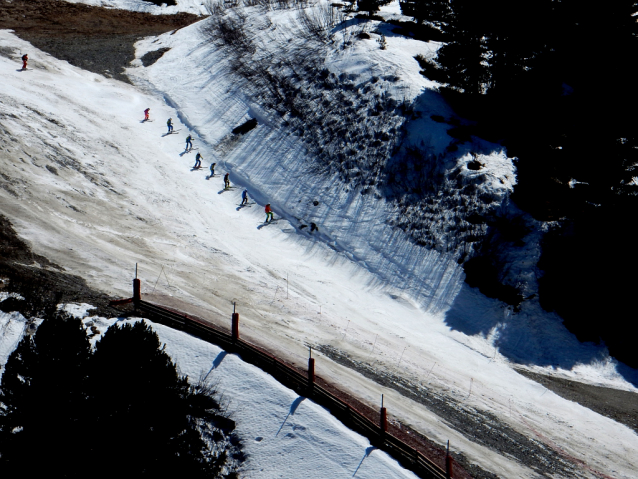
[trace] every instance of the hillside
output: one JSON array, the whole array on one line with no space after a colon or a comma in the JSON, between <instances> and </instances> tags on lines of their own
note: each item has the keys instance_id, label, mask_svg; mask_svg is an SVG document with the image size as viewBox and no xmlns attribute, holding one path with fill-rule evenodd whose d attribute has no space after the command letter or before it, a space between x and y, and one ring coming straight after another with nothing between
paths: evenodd
<instances>
[{"instance_id":1,"label":"hillside","mask_svg":"<svg viewBox=\"0 0 638 479\"><path fill-rule=\"evenodd\" d=\"M629 428L565 399L515 372L514 365L535 372L634 392L635 372L610 358L603 347L576 341L556 316L547 314L531 299L516 311L464 284L459 261L470 234L485 234L483 225L470 223L473 214L520 215L507 199L515 180L515 168L505 151L485 142L459 143L437 119L453 115L420 74L415 54L431 54L437 46L396 36L375 21L328 25L310 40L303 14L321 19L326 7L302 10L292 5L236 7L175 32L141 40L136 46L136 59L126 73L136 87L75 68L36 49L4 30L0 35L1 65L6 86L2 93L2 209L34 250L111 295L128 296L135 263L139 263L144 295L161 303L202 311L213 321L224 322L236 301L246 336L275 346L292 361L303 361L308 343L323 352L321 373L349 386L356 395L373 405L384 392L393 420L407 423L442 445L450 438L453 449L501 478L557 475L631 477L637 466L628 451L635 447L636 435ZM519 275L526 296L535 294L534 262L538 259L538 234L531 233L524 248L510 250L511 275ZM207 167L214 160L219 174L229 173L235 189L223 191L221 177L208 178L207 169L191 171L194 153L183 153L184 137L191 133ZM240 22L248 44L229 42L217 34L228 21ZM375 141L402 143L396 157L371 157ZM263 227L262 206L270 201L279 222ZM29 51L33 71L17 72L19 51ZM340 160L342 137L354 151L352 163ZM255 204L238 210L242 188L247 188ZM267 66L253 77L233 64ZM171 116L180 131L166 138L164 123ZM243 134L232 130L255 118L257 126ZM304 71L291 71L299 55L307 57ZM155 63L144 62L145 54L163 49ZM374 28L384 33L386 49L380 48ZM364 160L377 158L378 170L370 169ZM148 106L154 123L141 122ZM371 39L356 37L364 27ZM278 90L289 77L288 91ZM320 61L328 74L314 67ZM600 447L590 448L594 436Z\"/></svg>"}]
</instances>

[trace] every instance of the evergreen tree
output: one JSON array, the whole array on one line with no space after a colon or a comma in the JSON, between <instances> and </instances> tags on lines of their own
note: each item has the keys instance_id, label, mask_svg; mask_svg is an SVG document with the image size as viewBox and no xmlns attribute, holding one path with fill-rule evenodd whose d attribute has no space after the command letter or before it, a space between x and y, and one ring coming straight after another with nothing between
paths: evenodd
<instances>
[{"instance_id":1,"label":"evergreen tree","mask_svg":"<svg viewBox=\"0 0 638 479\"><path fill-rule=\"evenodd\" d=\"M186 377L179 375L174 364L161 345L157 336L145 322L109 328L93 352L80 320L57 314L41 324L33 340L26 336L10 356L0 384L0 475L16 476L37 450L38 462L28 464L32 474L51 474L62 477L85 477L96 455L112 450L117 452L99 466L101 474L122 477L183 475L196 478L233 477L233 472L222 473L229 457L226 435L234 429L234 423L223 416L211 390L204 385L190 386Z\"/></svg>"},{"instance_id":2,"label":"evergreen tree","mask_svg":"<svg viewBox=\"0 0 638 479\"><path fill-rule=\"evenodd\" d=\"M32 341L29 337L23 338L15 352L8 359L7 368L2 377L0 401L3 405L3 414L0 420L2 452L0 463L11 471L13 467L20 467L32 452L34 445L43 445L37 449L40 460L54 470L64 470L66 466L65 459L68 455L68 450L74 450L84 442L87 367L90 354L90 344L79 320L58 313L42 323Z\"/></svg>"},{"instance_id":3,"label":"evergreen tree","mask_svg":"<svg viewBox=\"0 0 638 479\"><path fill-rule=\"evenodd\" d=\"M389 4L393 0L357 0L358 10L368 12L368 15L371 16L375 13L378 12L380 7Z\"/></svg>"},{"instance_id":4,"label":"evergreen tree","mask_svg":"<svg viewBox=\"0 0 638 479\"><path fill-rule=\"evenodd\" d=\"M192 407L191 390L186 377L180 377L174 364L161 346L157 335L143 321L131 325L109 328L97 345L92 364L91 387L91 403L100 404L97 429L101 431L100 440L105 448L114 441L120 445L122 456L130 471L136 474L161 474L168 467L197 475L205 471L207 463L207 446L201 438L196 426L196 418L206 414L206 409Z\"/></svg>"},{"instance_id":5,"label":"evergreen tree","mask_svg":"<svg viewBox=\"0 0 638 479\"><path fill-rule=\"evenodd\" d=\"M412 17L418 23L430 22L440 28L443 28L449 20L449 16L451 12L450 0L404 0L400 2L401 11L404 15Z\"/></svg>"},{"instance_id":6,"label":"evergreen tree","mask_svg":"<svg viewBox=\"0 0 638 479\"><path fill-rule=\"evenodd\" d=\"M633 235L627 223L638 205L638 189L634 180L638 172L638 144L635 132L638 126L635 117L638 101L633 92L634 77L632 60L638 53L636 2L632 0L602 3L589 3L576 0L530 0L521 2L453 0L444 27L451 40L438 51L439 70L425 69L425 75L450 87L441 91L459 115L476 121L470 133L506 145L509 155L518 157L518 183L511 199L538 219L551 220L563 219L563 226L547 237L540 266L543 271L540 293L541 304L548 309L557 311L571 330L586 340L603 339L615 356L635 366L638 362L629 339L637 328L623 319L632 314L628 298L638 285L638 281L626 274L623 253L632 249ZM615 318L604 322L598 320L603 316ZM572 189L573 179L581 183Z\"/></svg>"}]
</instances>

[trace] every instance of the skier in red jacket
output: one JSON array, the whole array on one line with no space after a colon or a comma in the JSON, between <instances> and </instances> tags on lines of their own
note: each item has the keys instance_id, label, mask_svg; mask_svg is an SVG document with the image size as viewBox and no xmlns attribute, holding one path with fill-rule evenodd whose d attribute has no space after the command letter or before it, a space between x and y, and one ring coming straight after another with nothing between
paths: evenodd
<instances>
[{"instance_id":1,"label":"skier in red jacket","mask_svg":"<svg viewBox=\"0 0 638 479\"><path fill-rule=\"evenodd\" d=\"M22 56L23 66L22 65L22 70L26 70L27 69L28 55L26 54Z\"/></svg>"},{"instance_id":2,"label":"skier in red jacket","mask_svg":"<svg viewBox=\"0 0 638 479\"><path fill-rule=\"evenodd\" d=\"M267 204L265 207L266 218L265 223L269 223L268 222L273 220L273 213L271 209L270 204Z\"/></svg>"}]
</instances>

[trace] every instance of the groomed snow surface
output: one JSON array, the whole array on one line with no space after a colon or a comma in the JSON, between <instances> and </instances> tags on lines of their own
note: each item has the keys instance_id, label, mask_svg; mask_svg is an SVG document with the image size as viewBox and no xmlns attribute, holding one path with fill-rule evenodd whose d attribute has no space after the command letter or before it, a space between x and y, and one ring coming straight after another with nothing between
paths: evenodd
<instances>
[{"instance_id":1,"label":"groomed snow surface","mask_svg":"<svg viewBox=\"0 0 638 479\"><path fill-rule=\"evenodd\" d=\"M7 31L0 31L0 50L15 49L14 55L0 56L3 89L0 93L0 195L3 211L36 252L86 279L92 286L116 296L128 297L135 264L139 263L144 296L153 300L186 309L227 327L234 302L241 315L241 335L275 350L287 359L304 365L308 346L331 346L378 370L407 378L469 410L486 411L525 436L539 442L559 458L571 458L576 477L633 478L638 470L638 437L630 429L560 397L513 371L512 357L538 372L636 391L625 378L633 374L609 358L603 347L580 343L561 326L561 319L532 310L516 314L462 284L462 274L451 257L419 249L384 224L387 204L372 197L335 192L331 182L296 165L294 155L303 153L303 145L238 89L215 47L206 42L199 22L175 33L140 41L137 55L163 47L172 48L154 65L145 69L138 64L129 73L145 91L70 66L37 50ZM331 418L311 428L303 422L316 410L307 399L296 404L294 393L281 389L276 398L250 396L252 401L274 405L264 433L247 428L244 438L249 447L268 449L281 477L307 476L313 468L303 465L319 456L337 472L316 477L351 476L365 456L357 475L364 474L376 455L382 464L391 464L376 450L366 458L366 441L346 435L355 447L338 458L332 454L342 446L323 445L316 430L337 427ZM443 445L449 438L452 448L487 470L507 478L540 477L537 472L459 433L449 422L420 405L319 355L316 371L375 407L384 393L391 418L403 421ZM388 49L381 52L375 42L335 55L331 65L354 63L363 76L384 69L401 70L415 96L431 85L419 76L414 54L430 45L388 36ZM184 372L196 377L210 369L220 350L162 328L156 328ZM259 126L238 141L231 153L221 158L214 145L250 116L259 116ZM203 169L192 171L195 152L184 153L184 137L191 132L203 158ZM503 154L493 154L494 176L506 180L512 171ZM5 331L20 327L3 319L2 355L7 355L18 339ZM234 405L249 383L230 379L225 392ZM298 228L299 220L310 221L321 216L319 237ZM263 204L271 202L276 216L286 218L264 227ZM253 423L251 406L237 406L235 419L243 424ZM285 457L304 443L313 445L296 463ZM249 187L253 204L238 211L243 186ZM31 70L20 72L19 51L29 51ZM215 373L239 366L236 357L226 356ZM221 176L229 170L235 189L224 191ZM172 116L177 133L165 137L165 121ZM278 477L271 472L254 469L248 477ZM216 177L207 178L210 161L217 161ZM149 106L153 122L142 123L143 110ZM446 107L435 102L424 118ZM285 12L274 12L272 21L285 22ZM314 212L311 197L320 201L320 213ZM124 7L142 2L109 2Z\"/></svg>"}]
</instances>

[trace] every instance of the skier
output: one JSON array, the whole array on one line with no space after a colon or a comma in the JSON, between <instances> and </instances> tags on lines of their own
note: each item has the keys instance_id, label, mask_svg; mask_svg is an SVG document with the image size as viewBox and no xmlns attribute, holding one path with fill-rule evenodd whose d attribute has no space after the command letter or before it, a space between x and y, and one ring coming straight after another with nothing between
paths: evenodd
<instances>
[{"instance_id":1,"label":"skier","mask_svg":"<svg viewBox=\"0 0 638 479\"><path fill-rule=\"evenodd\" d=\"M202 155L198 152L195 159L195 166L192 168L197 169L201 168L201 161Z\"/></svg>"},{"instance_id":2,"label":"skier","mask_svg":"<svg viewBox=\"0 0 638 479\"><path fill-rule=\"evenodd\" d=\"M24 54L22 57L23 64L22 69L22 70L26 70L27 69L28 55L29 54Z\"/></svg>"},{"instance_id":3,"label":"skier","mask_svg":"<svg viewBox=\"0 0 638 479\"><path fill-rule=\"evenodd\" d=\"M173 129L172 118L169 118L167 122L168 131L167 134L168 134L172 133Z\"/></svg>"},{"instance_id":4,"label":"skier","mask_svg":"<svg viewBox=\"0 0 638 479\"><path fill-rule=\"evenodd\" d=\"M210 173L211 171L210 177L212 178L214 176L214 172L216 164L217 163L212 163L210 167Z\"/></svg>"},{"instance_id":5,"label":"skier","mask_svg":"<svg viewBox=\"0 0 638 479\"><path fill-rule=\"evenodd\" d=\"M186 139L186 146L185 151L189 151L192 150L193 146L192 142L193 140L191 136L192 135L188 135Z\"/></svg>"},{"instance_id":6,"label":"skier","mask_svg":"<svg viewBox=\"0 0 638 479\"><path fill-rule=\"evenodd\" d=\"M248 202L248 192L245 188L242 193L242 202L241 204L242 206L247 204Z\"/></svg>"},{"instance_id":7,"label":"skier","mask_svg":"<svg viewBox=\"0 0 638 479\"><path fill-rule=\"evenodd\" d=\"M149 119L150 112L150 108L148 108L144 110L144 112L145 116L144 121L148 121L150 118Z\"/></svg>"},{"instance_id":8,"label":"skier","mask_svg":"<svg viewBox=\"0 0 638 479\"><path fill-rule=\"evenodd\" d=\"M230 187L229 173L226 173L224 177L224 181L225 189L229 189Z\"/></svg>"},{"instance_id":9,"label":"skier","mask_svg":"<svg viewBox=\"0 0 638 479\"><path fill-rule=\"evenodd\" d=\"M270 204L267 204L265 207L266 218L265 223L269 223L268 222L273 220L273 213L271 209Z\"/></svg>"}]
</instances>

